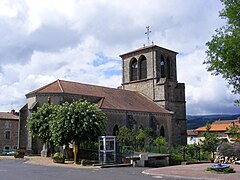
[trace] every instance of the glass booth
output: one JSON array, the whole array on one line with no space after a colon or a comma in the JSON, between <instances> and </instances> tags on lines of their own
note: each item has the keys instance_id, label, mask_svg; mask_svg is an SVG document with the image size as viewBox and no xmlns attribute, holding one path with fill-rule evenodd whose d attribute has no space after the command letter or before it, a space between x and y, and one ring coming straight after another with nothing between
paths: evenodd
<instances>
[{"instance_id":1,"label":"glass booth","mask_svg":"<svg viewBox=\"0 0 240 180\"><path fill-rule=\"evenodd\" d=\"M99 163L112 163L116 162L116 137L114 136L99 136L98 140L99 146Z\"/></svg>"}]
</instances>

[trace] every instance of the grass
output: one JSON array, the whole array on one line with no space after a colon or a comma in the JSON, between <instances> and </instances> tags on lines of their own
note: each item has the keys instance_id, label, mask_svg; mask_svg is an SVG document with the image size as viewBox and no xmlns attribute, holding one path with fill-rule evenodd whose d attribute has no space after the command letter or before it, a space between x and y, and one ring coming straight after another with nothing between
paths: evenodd
<instances>
[{"instance_id":1,"label":"grass","mask_svg":"<svg viewBox=\"0 0 240 180\"><path fill-rule=\"evenodd\" d=\"M209 167L205 170L211 172L211 173L224 174L235 173L236 171L232 168L218 169L216 169L214 170Z\"/></svg>"}]
</instances>

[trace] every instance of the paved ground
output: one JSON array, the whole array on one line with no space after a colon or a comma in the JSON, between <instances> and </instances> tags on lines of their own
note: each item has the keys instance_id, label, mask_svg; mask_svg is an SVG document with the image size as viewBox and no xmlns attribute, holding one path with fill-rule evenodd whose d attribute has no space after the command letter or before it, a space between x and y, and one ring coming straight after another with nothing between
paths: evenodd
<instances>
[{"instance_id":1,"label":"paved ground","mask_svg":"<svg viewBox=\"0 0 240 180\"><path fill-rule=\"evenodd\" d=\"M231 166L236 172L237 173L227 174L216 174L206 171L207 167L208 167L213 164L207 163L204 164L186 165L173 166L157 168L152 169L144 168L113 168L106 170L102 170L102 172L110 174L114 172L114 173L118 174L120 172L125 175L127 174L123 173L124 172L131 173L129 172L137 173L139 179L143 178L146 179L151 178L174 179L180 178L181 179L219 179L219 180L223 179L240 180L240 165L231 165ZM75 165L70 162L63 164L53 163L52 159L50 158L34 157L27 157L24 161L25 164L39 165L47 167L53 167L57 168L58 167L74 169L76 168L85 169L90 169L89 172L92 169L96 169L93 171L95 172L97 168L96 167ZM2 159L15 159L12 157L0 157L0 161ZM145 176L140 177L139 175L141 174L141 170ZM114 176L114 180L118 178ZM148 177L145 175L149 175L149 177Z\"/></svg>"},{"instance_id":2,"label":"paved ground","mask_svg":"<svg viewBox=\"0 0 240 180\"><path fill-rule=\"evenodd\" d=\"M61 168L59 164L51 164L51 160L47 158L43 158L39 159L32 156L30 162L26 157L25 159L3 158L0 157L0 180L97 180L141 180L153 180L157 176L151 176L143 174L142 171L147 169L145 168L124 167L118 168L107 168L109 169L103 168L83 168L79 165L73 165L63 164ZM169 177L165 177L161 179L168 180L175 180L175 178Z\"/></svg>"},{"instance_id":3,"label":"paved ground","mask_svg":"<svg viewBox=\"0 0 240 180\"><path fill-rule=\"evenodd\" d=\"M229 180L240 180L240 165L231 165L231 166L236 172L237 173L223 174L217 174L206 171L207 167L208 167L213 164L207 163L202 164L186 165L173 166L158 168L145 170L143 173L145 174L162 176L163 177L176 177L186 179L217 179L222 180L220 179Z\"/></svg>"}]
</instances>

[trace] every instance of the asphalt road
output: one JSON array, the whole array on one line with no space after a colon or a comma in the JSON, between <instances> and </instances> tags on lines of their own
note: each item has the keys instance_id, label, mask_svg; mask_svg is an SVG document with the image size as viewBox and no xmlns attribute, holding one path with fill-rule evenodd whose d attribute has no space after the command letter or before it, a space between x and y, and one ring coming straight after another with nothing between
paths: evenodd
<instances>
[{"instance_id":1,"label":"asphalt road","mask_svg":"<svg viewBox=\"0 0 240 180\"><path fill-rule=\"evenodd\" d=\"M25 164L26 160L20 159L0 159L0 180L148 180L161 179L172 180L175 178L168 178L157 176L150 176L142 174L142 171L147 168L135 168L131 167L117 168L107 168L103 169L99 168L69 168L53 166L49 166L35 165L27 163Z\"/></svg>"}]
</instances>

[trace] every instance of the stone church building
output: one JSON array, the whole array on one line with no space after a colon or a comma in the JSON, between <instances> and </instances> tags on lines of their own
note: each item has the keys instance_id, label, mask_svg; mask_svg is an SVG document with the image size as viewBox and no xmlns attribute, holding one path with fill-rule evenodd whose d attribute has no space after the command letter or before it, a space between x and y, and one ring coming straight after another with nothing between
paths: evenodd
<instances>
[{"instance_id":1,"label":"stone church building","mask_svg":"<svg viewBox=\"0 0 240 180\"><path fill-rule=\"evenodd\" d=\"M61 104L65 102L72 102L79 99L85 99L98 105L107 115L106 135L116 135L116 133L121 126L126 126L136 132L141 128L151 127L157 135L165 137L168 142L173 145L185 145L187 140L186 127L185 88L183 83L178 83L177 79L176 64L176 52L155 45L151 45L120 55L122 59L122 86L119 88L111 88L62 80L57 80L36 90L26 94L27 102L20 110L20 120L19 147L30 151L33 153L40 153L41 145L38 141L31 137L26 128L27 118L39 107L48 102L49 97L53 104Z\"/></svg>"}]
</instances>

